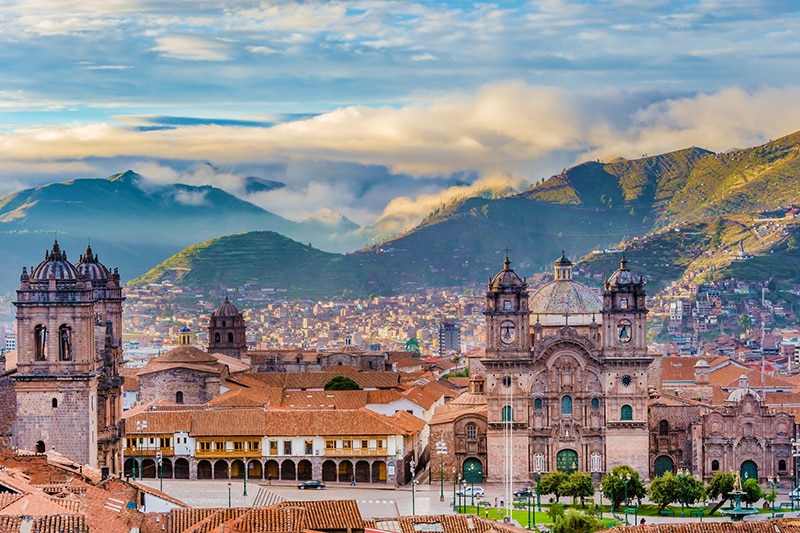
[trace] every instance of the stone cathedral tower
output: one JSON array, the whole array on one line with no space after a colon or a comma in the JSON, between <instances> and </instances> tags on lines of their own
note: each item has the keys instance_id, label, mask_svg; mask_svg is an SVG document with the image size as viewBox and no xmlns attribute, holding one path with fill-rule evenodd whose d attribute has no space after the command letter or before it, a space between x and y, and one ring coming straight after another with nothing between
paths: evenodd
<instances>
[{"instance_id":1,"label":"stone cathedral tower","mask_svg":"<svg viewBox=\"0 0 800 533\"><path fill-rule=\"evenodd\" d=\"M89 249L75 266L69 260L56 241L43 261L29 273L23 268L15 305L17 309L18 363L14 377L17 401L17 418L13 427L13 446L40 452L53 449L77 462L100 468L105 476L121 471L120 419L122 414L120 364L122 353L122 291L118 271L110 272Z\"/></svg>"},{"instance_id":2,"label":"stone cathedral tower","mask_svg":"<svg viewBox=\"0 0 800 533\"><path fill-rule=\"evenodd\" d=\"M222 354L240 358L244 356L247 350L246 337L246 325L243 315L230 300L226 297L224 302L210 315L208 330L208 352Z\"/></svg>"}]
</instances>

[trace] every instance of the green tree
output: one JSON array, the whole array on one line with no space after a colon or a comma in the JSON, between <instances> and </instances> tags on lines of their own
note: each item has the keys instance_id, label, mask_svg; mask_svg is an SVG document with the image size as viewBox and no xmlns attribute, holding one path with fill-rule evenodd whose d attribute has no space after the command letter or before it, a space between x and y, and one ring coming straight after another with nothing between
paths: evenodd
<instances>
[{"instance_id":1,"label":"green tree","mask_svg":"<svg viewBox=\"0 0 800 533\"><path fill-rule=\"evenodd\" d=\"M342 376L336 376L324 385L324 390L359 390L362 388L355 381L348 377Z\"/></svg>"},{"instance_id":2,"label":"green tree","mask_svg":"<svg viewBox=\"0 0 800 533\"><path fill-rule=\"evenodd\" d=\"M552 529L552 533L591 533L605 528L604 523L595 517L580 511L575 510L571 510L556 520Z\"/></svg>"},{"instance_id":3,"label":"green tree","mask_svg":"<svg viewBox=\"0 0 800 533\"><path fill-rule=\"evenodd\" d=\"M689 507L705 497L706 491L703 482L690 474L679 474L676 476L677 484L677 502Z\"/></svg>"},{"instance_id":4,"label":"green tree","mask_svg":"<svg viewBox=\"0 0 800 533\"><path fill-rule=\"evenodd\" d=\"M564 495L569 496L573 496L573 506L576 499L580 498L582 507L585 507L585 498L593 497L595 489L591 475L584 472L576 471L569 475L566 483Z\"/></svg>"},{"instance_id":5,"label":"green tree","mask_svg":"<svg viewBox=\"0 0 800 533\"><path fill-rule=\"evenodd\" d=\"M541 477L540 482L540 494L551 494L555 496L557 502L559 502L561 496L567 495L567 485L569 477L566 473L559 471L553 471Z\"/></svg>"},{"instance_id":6,"label":"green tree","mask_svg":"<svg viewBox=\"0 0 800 533\"><path fill-rule=\"evenodd\" d=\"M648 489L650 500L659 505L659 511L663 510L666 506L673 502L678 501L678 490L676 477L671 471L667 471L660 476L655 477L651 483Z\"/></svg>"},{"instance_id":7,"label":"green tree","mask_svg":"<svg viewBox=\"0 0 800 533\"><path fill-rule=\"evenodd\" d=\"M551 504L547 512L550 517L552 522L555 523L561 518L563 518L565 513L564 506L563 504L556 502Z\"/></svg>"},{"instance_id":8,"label":"green tree","mask_svg":"<svg viewBox=\"0 0 800 533\"><path fill-rule=\"evenodd\" d=\"M752 325L752 319L751 315L743 314L739 316L738 322L740 326L742 326L745 331L747 331L751 329Z\"/></svg>"},{"instance_id":9,"label":"green tree","mask_svg":"<svg viewBox=\"0 0 800 533\"><path fill-rule=\"evenodd\" d=\"M742 496L742 501L748 505L751 505L764 497L764 493L755 478L749 478L742 484L742 490L744 493Z\"/></svg>"},{"instance_id":10,"label":"green tree","mask_svg":"<svg viewBox=\"0 0 800 533\"><path fill-rule=\"evenodd\" d=\"M612 506L615 510L620 503L624 501L627 483L627 494L629 499L640 499L645 496L646 492L645 488L637 472L631 467L627 465L618 465L613 468L610 473L603 477L601 484L603 492L612 502Z\"/></svg>"},{"instance_id":11,"label":"green tree","mask_svg":"<svg viewBox=\"0 0 800 533\"><path fill-rule=\"evenodd\" d=\"M735 474L731 472L717 472L710 480L707 491L708 496L713 499L719 498L725 501L730 497L730 492L734 490L735 482Z\"/></svg>"}]
</instances>

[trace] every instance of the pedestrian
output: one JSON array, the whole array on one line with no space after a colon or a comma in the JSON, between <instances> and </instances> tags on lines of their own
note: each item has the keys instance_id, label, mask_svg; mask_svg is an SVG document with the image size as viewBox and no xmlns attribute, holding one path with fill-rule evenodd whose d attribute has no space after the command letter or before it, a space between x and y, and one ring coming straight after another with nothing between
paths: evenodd
<instances>
[{"instance_id":1,"label":"pedestrian","mask_svg":"<svg viewBox=\"0 0 800 533\"><path fill-rule=\"evenodd\" d=\"M499 502L501 508L505 507L504 506L504 498L505 497L501 496Z\"/></svg>"},{"instance_id":2,"label":"pedestrian","mask_svg":"<svg viewBox=\"0 0 800 533\"><path fill-rule=\"evenodd\" d=\"M495 497L494 502L494 507L497 508L498 508L498 499L499 498Z\"/></svg>"},{"instance_id":3,"label":"pedestrian","mask_svg":"<svg viewBox=\"0 0 800 533\"><path fill-rule=\"evenodd\" d=\"M272 485L271 484L272 477L271 474L268 474L268 485Z\"/></svg>"},{"instance_id":4,"label":"pedestrian","mask_svg":"<svg viewBox=\"0 0 800 533\"><path fill-rule=\"evenodd\" d=\"M355 486L356 484L355 476L353 475L351 479L351 486Z\"/></svg>"},{"instance_id":5,"label":"pedestrian","mask_svg":"<svg viewBox=\"0 0 800 533\"><path fill-rule=\"evenodd\" d=\"M640 521L640 524L643 525L647 522L646 521L644 517L642 517Z\"/></svg>"}]
</instances>

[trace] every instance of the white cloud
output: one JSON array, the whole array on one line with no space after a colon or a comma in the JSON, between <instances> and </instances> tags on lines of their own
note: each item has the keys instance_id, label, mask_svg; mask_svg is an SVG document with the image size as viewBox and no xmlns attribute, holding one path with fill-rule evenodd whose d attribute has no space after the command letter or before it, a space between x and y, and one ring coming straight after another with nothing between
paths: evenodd
<instances>
[{"instance_id":1,"label":"white cloud","mask_svg":"<svg viewBox=\"0 0 800 533\"><path fill-rule=\"evenodd\" d=\"M171 58L193 61L226 61L232 57L232 44L216 39L194 35L173 35L157 38L153 50Z\"/></svg>"}]
</instances>

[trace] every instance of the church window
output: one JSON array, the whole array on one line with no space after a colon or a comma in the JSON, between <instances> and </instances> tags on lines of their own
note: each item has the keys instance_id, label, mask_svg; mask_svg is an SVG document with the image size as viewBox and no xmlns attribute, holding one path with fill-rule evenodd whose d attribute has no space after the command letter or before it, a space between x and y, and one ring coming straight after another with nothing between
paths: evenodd
<instances>
[{"instance_id":1,"label":"church window","mask_svg":"<svg viewBox=\"0 0 800 533\"><path fill-rule=\"evenodd\" d=\"M668 436L669 432L669 425L668 421L664 419L659 422L659 435L662 436Z\"/></svg>"},{"instance_id":2,"label":"church window","mask_svg":"<svg viewBox=\"0 0 800 533\"><path fill-rule=\"evenodd\" d=\"M470 439L475 439L477 436L477 429L475 424L469 424L466 426L466 430L467 438Z\"/></svg>"},{"instance_id":3,"label":"church window","mask_svg":"<svg viewBox=\"0 0 800 533\"><path fill-rule=\"evenodd\" d=\"M501 420L504 422L509 422L513 420L512 406L508 405L507 405L502 408L502 416Z\"/></svg>"},{"instance_id":4,"label":"church window","mask_svg":"<svg viewBox=\"0 0 800 533\"><path fill-rule=\"evenodd\" d=\"M234 336L232 332L229 332L227 335L228 343L232 343L234 340Z\"/></svg>"},{"instance_id":5,"label":"church window","mask_svg":"<svg viewBox=\"0 0 800 533\"><path fill-rule=\"evenodd\" d=\"M36 446L36 453L45 453L45 445L43 441L37 441Z\"/></svg>"},{"instance_id":6,"label":"church window","mask_svg":"<svg viewBox=\"0 0 800 533\"><path fill-rule=\"evenodd\" d=\"M631 406L629 405L623 405L621 408L621 420L625 421L629 421L633 420L633 411Z\"/></svg>"},{"instance_id":7,"label":"church window","mask_svg":"<svg viewBox=\"0 0 800 533\"><path fill-rule=\"evenodd\" d=\"M719 469L719 461L717 460L712 460L711 465L711 470L714 471L718 471Z\"/></svg>"},{"instance_id":8,"label":"church window","mask_svg":"<svg viewBox=\"0 0 800 533\"><path fill-rule=\"evenodd\" d=\"M628 307L628 302L627 298L622 298L620 301L620 308L623 309L627 309Z\"/></svg>"},{"instance_id":9,"label":"church window","mask_svg":"<svg viewBox=\"0 0 800 533\"><path fill-rule=\"evenodd\" d=\"M35 360L40 361L46 360L47 332L46 326L40 324L34 327Z\"/></svg>"},{"instance_id":10,"label":"church window","mask_svg":"<svg viewBox=\"0 0 800 533\"><path fill-rule=\"evenodd\" d=\"M176 403L181 404L184 402L184 396L182 391L177 391L176 394Z\"/></svg>"},{"instance_id":11,"label":"church window","mask_svg":"<svg viewBox=\"0 0 800 533\"><path fill-rule=\"evenodd\" d=\"M536 398L534 401L534 408L537 409L541 409L543 404L542 399L540 398Z\"/></svg>"},{"instance_id":12,"label":"church window","mask_svg":"<svg viewBox=\"0 0 800 533\"><path fill-rule=\"evenodd\" d=\"M571 396L566 395L561 398L561 415L572 415L573 411L573 401Z\"/></svg>"},{"instance_id":13,"label":"church window","mask_svg":"<svg viewBox=\"0 0 800 533\"><path fill-rule=\"evenodd\" d=\"M58 407L58 402L57 398L53 398L51 404L53 409Z\"/></svg>"},{"instance_id":14,"label":"church window","mask_svg":"<svg viewBox=\"0 0 800 533\"><path fill-rule=\"evenodd\" d=\"M216 343L219 343L221 340L220 334L217 332L214 337Z\"/></svg>"},{"instance_id":15,"label":"church window","mask_svg":"<svg viewBox=\"0 0 800 533\"><path fill-rule=\"evenodd\" d=\"M71 337L71 328L65 324L62 324L59 328L59 361L68 361L72 360Z\"/></svg>"},{"instance_id":16,"label":"church window","mask_svg":"<svg viewBox=\"0 0 800 533\"><path fill-rule=\"evenodd\" d=\"M503 309L506 310L510 310L512 309L512 305L510 300L504 300L503 303Z\"/></svg>"},{"instance_id":17,"label":"church window","mask_svg":"<svg viewBox=\"0 0 800 533\"><path fill-rule=\"evenodd\" d=\"M592 398L591 403L591 408L594 409L599 409L599 399L597 398Z\"/></svg>"},{"instance_id":18,"label":"church window","mask_svg":"<svg viewBox=\"0 0 800 533\"><path fill-rule=\"evenodd\" d=\"M224 319L222 322L222 327L226 327L226 322Z\"/></svg>"},{"instance_id":19,"label":"church window","mask_svg":"<svg viewBox=\"0 0 800 533\"><path fill-rule=\"evenodd\" d=\"M785 471L786 471L786 461L782 459L778 461L778 470L782 472Z\"/></svg>"}]
</instances>

